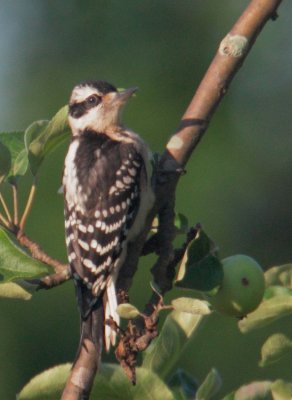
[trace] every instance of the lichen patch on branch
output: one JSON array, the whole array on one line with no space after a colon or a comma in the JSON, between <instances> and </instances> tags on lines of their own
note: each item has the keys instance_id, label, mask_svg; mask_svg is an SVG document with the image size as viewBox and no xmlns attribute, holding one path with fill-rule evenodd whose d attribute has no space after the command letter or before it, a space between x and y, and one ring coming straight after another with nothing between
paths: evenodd
<instances>
[{"instance_id":1,"label":"lichen patch on branch","mask_svg":"<svg viewBox=\"0 0 292 400\"><path fill-rule=\"evenodd\" d=\"M168 143L167 146L168 149L181 149L183 145L184 144L182 139L181 138L177 136L173 136Z\"/></svg>"},{"instance_id":2,"label":"lichen patch on branch","mask_svg":"<svg viewBox=\"0 0 292 400\"><path fill-rule=\"evenodd\" d=\"M234 57L236 58L241 57L245 54L248 49L248 40L245 36L239 35L237 35L227 34L225 38L221 41L221 43L219 47L219 53L223 56L229 56Z\"/></svg>"}]
</instances>

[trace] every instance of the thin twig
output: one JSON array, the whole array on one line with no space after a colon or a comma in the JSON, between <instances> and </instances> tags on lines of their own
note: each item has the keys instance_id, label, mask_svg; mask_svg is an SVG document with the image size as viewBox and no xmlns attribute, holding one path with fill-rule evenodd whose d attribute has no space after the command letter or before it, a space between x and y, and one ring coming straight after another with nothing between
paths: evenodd
<instances>
[{"instance_id":1,"label":"thin twig","mask_svg":"<svg viewBox=\"0 0 292 400\"><path fill-rule=\"evenodd\" d=\"M1 214L3 213L0 213L0 220L5 227L10 228L10 224L11 225L9 221Z\"/></svg>"},{"instance_id":2,"label":"thin twig","mask_svg":"<svg viewBox=\"0 0 292 400\"><path fill-rule=\"evenodd\" d=\"M34 258L51 266L54 268L55 273L60 273L62 274L65 270L65 274L68 269L68 265L66 264L61 263L60 261L55 259L51 257L45 252L43 251L39 245L32 240L23 232L19 230L16 237L20 244L29 249L30 252Z\"/></svg>"},{"instance_id":3,"label":"thin twig","mask_svg":"<svg viewBox=\"0 0 292 400\"><path fill-rule=\"evenodd\" d=\"M7 205L4 198L0 192L0 201L5 212L7 218L10 223L12 223L12 218Z\"/></svg>"},{"instance_id":4,"label":"thin twig","mask_svg":"<svg viewBox=\"0 0 292 400\"><path fill-rule=\"evenodd\" d=\"M57 273L51 274L39 279L31 279L27 280L28 283L34 285L36 288L36 290L47 289L45 290L51 289L64 283L71 279L71 272L68 264L63 270Z\"/></svg>"},{"instance_id":5,"label":"thin twig","mask_svg":"<svg viewBox=\"0 0 292 400\"><path fill-rule=\"evenodd\" d=\"M36 191L36 183L34 182L31 188L28 198L25 208L25 209L21 218L19 225L20 230L23 231L28 216L31 209Z\"/></svg>"},{"instance_id":6,"label":"thin twig","mask_svg":"<svg viewBox=\"0 0 292 400\"><path fill-rule=\"evenodd\" d=\"M14 219L14 221L13 221L15 226L18 226L18 193L16 184L12 184L13 200Z\"/></svg>"}]
</instances>

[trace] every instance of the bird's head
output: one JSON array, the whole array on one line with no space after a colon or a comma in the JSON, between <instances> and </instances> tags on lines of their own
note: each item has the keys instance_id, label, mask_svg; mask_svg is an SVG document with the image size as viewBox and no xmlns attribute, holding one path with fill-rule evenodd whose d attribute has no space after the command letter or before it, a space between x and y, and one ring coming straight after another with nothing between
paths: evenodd
<instances>
[{"instance_id":1,"label":"bird's head","mask_svg":"<svg viewBox=\"0 0 292 400\"><path fill-rule=\"evenodd\" d=\"M101 133L106 133L107 131L114 130L120 126L120 117L121 111L129 98L136 92L137 88L132 88L119 91L112 85L104 81L86 81L76 86L75 86L72 92L69 103L69 117L68 117L73 136L79 135L86 130L92 130Z\"/></svg>"}]
</instances>

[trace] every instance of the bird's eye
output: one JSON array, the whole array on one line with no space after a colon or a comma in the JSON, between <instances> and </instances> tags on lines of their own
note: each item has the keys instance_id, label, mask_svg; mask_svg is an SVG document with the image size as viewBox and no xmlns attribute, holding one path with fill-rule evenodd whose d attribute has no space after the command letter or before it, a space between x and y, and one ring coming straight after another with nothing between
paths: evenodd
<instances>
[{"instance_id":1,"label":"bird's eye","mask_svg":"<svg viewBox=\"0 0 292 400\"><path fill-rule=\"evenodd\" d=\"M95 106L100 103L101 99L99 96L95 95L92 95L88 97L85 102L87 108L91 108Z\"/></svg>"}]
</instances>

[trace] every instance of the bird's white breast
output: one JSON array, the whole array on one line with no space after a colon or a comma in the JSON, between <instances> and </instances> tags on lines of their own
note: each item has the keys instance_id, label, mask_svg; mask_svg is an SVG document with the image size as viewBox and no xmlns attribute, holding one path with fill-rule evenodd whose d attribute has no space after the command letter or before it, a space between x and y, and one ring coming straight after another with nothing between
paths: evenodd
<instances>
[{"instance_id":1,"label":"bird's white breast","mask_svg":"<svg viewBox=\"0 0 292 400\"><path fill-rule=\"evenodd\" d=\"M65 161L64 173L63 178L63 185L66 191L66 200L68 204L77 204L78 202L77 196L78 190L78 183L76 166L75 162L75 158L77 150L80 142L76 140L71 143Z\"/></svg>"}]
</instances>

